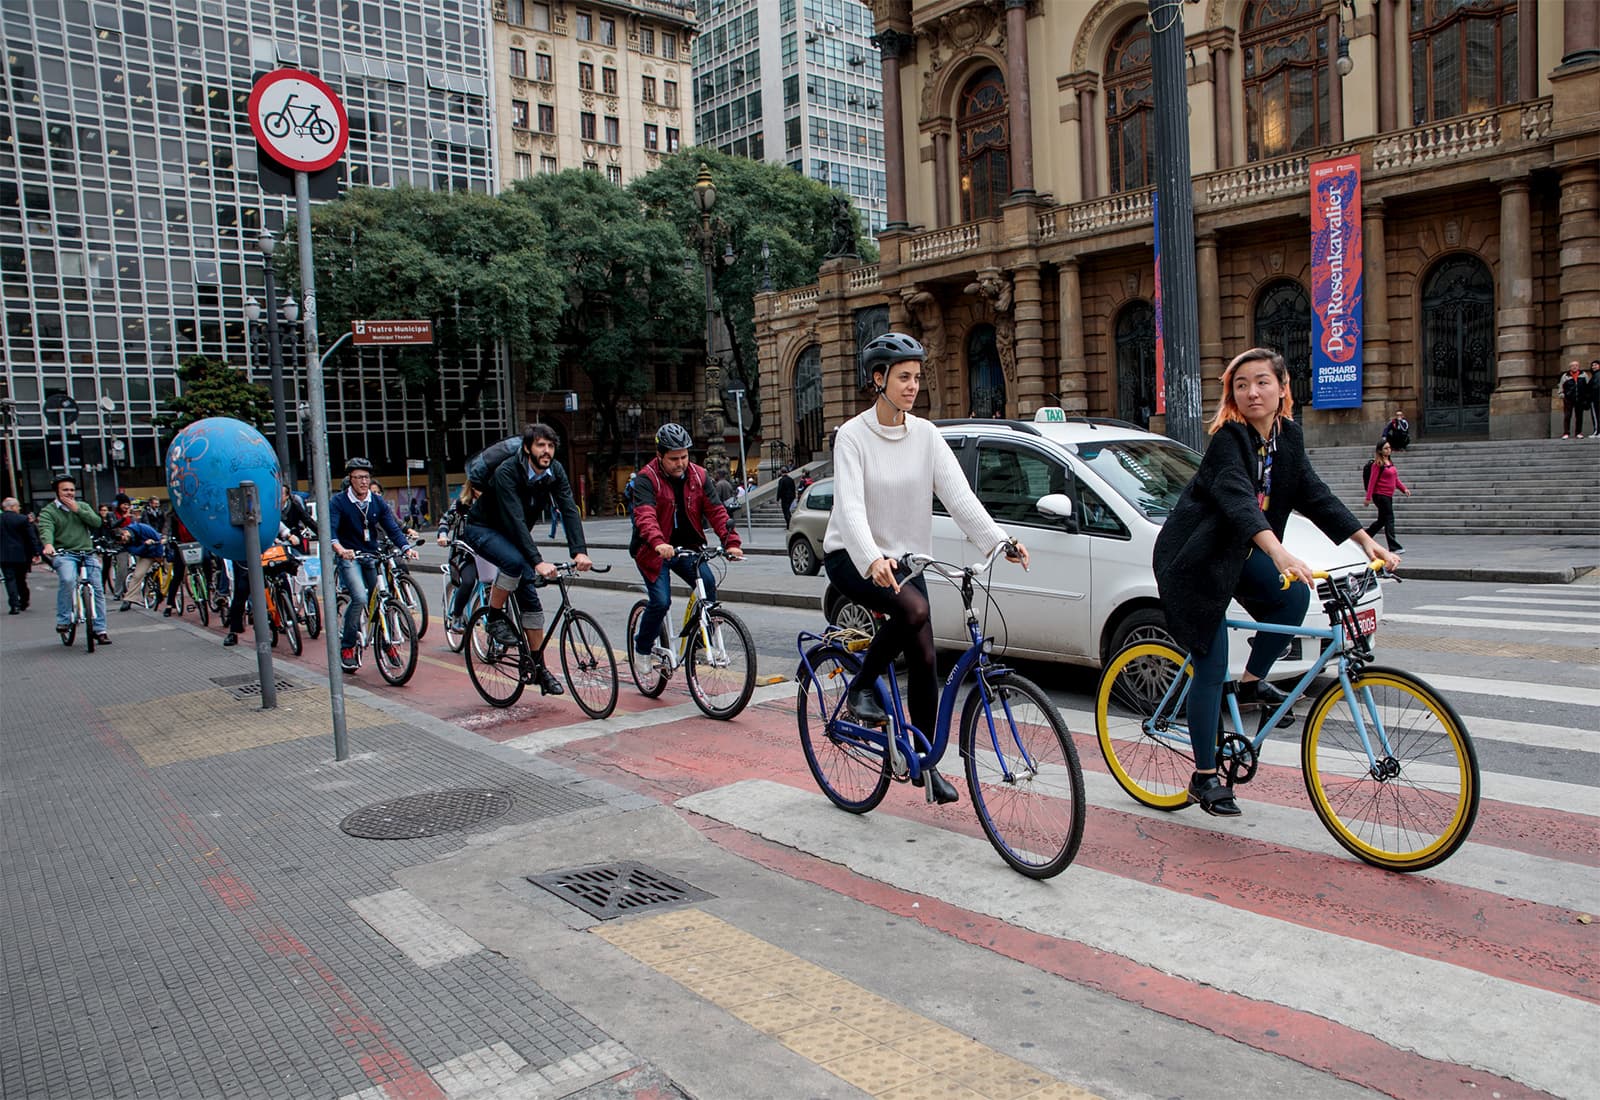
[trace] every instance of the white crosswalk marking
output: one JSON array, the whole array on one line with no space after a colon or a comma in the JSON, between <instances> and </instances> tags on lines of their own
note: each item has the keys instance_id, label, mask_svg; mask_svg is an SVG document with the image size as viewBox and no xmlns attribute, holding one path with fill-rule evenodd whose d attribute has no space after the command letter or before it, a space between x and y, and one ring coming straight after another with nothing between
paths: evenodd
<instances>
[{"instance_id":1,"label":"white crosswalk marking","mask_svg":"<svg viewBox=\"0 0 1600 1100\"><path fill-rule=\"evenodd\" d=\"M1424 681L1441 692L1483 694L1516 699L1600 707L1600 690L1547 683L1477 678L1435 673L1428 673L1421 676Z\"/></svg>"},{"instance_id":2,"label":"white crosswalk marking","mask_svg":"<svg viewBox=\"0 0 1600 1100\"><path fill-rule=\"evenodd\" d=\"M1565 610L1556 610L1544 607L1505 607L1499 606L1483 607L1450 605L1421 605L1415 608L1416 611L1437 611L1479 614L1505 614L1565 618L1588 619L1592 620L1598 618L1593 611ZM1550 624L1557 629L1565 629L1567 624Z\"/></svg>"},{"instance_id":3,"label":"white crosswalk marking","mask_svg":"<svg viewBox=\"0 0 1600 1100\"><path fill-rule=\"evenodd\" d=\"M1600 611L1600 602L1591 595L1580 598L1553 598L1524 595L1495 595L1489 596L1473 595L1459 598L1458 602L1482 602L1547 605L1558 606L1589 606L1592 611Z\"/></svg>"},{"instance_id":4,"label":"white crosswalk marking","mask_svg":"<svg viewBox=\"0 0 1600 1100\"><path fill-rule=\"evenodd\" d=\"M1425 615L1405 613L1384 614L1383 623L1403 623L1446 626L1459 626L1517 631L1565 632L1593 634L1600 633L1600 625L1538 623L1501 619L1476 619L1464 617Z\"/></svg>"}]
</instances>

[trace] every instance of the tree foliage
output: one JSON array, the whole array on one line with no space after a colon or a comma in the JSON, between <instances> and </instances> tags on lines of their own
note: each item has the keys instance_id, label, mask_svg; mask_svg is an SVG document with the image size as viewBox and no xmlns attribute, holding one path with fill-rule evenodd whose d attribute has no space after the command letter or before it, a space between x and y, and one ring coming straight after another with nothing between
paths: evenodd
<instances>
[{"instance_id":1,"label":"tree foliage","mask_svg":"<svg viewBox=\"0 0 1600 1100\"><path fill-rule=\"evenodd\" d=\"M697 147L684 150L665 160L659 168L633 181L628 188L652 217L669 223L688 249L698 233L701 216L692 190L702 162L709 168L717 191L711 219L717 235L714 281L734 358L724 371L724 383L743 382L752 408L760 412L759 363L754 328L754 297L763 284L762 243L768 245L771 283L778 288L814 283L833 236L833 200L839 193L788 168ZM876 259L875 247L861 241L859 213L851 207L858 249L867 259ZM724 242L732 244L734 255L731 264L722 260ZM733 423L734 407L730 399L724 414Z\"/></svg>"},{"instance_id":2,"label":"tree foliage","mask_svg":"<svg viewBox=\"0 0 1600 1100\"><path fill-rule=\"evenodd\" d=\"M244 370L232 367L225 362L201 356L189 356L182 360L178 368L179 393L162 401L162 411L154 417L154 422L170 437L196 421L212 417L225 417L242 421L260 429L271 417L271 398L266 386L250 382Z\"/></svg>"}]
</instances>

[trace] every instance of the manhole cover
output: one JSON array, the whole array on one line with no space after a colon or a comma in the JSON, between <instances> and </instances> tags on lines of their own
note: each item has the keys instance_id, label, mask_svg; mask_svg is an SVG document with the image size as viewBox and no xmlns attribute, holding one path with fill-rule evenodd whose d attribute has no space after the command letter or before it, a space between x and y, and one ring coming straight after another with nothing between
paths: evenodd
<instances>
[{"instance_id":1,"label":"manhole cover","mask_svg":"<svg viewBox=\"0 0 1600 1100\"><path fill-rule=\"evenodd\" d=\"M710 898L714 896L664 874L648 866L634 862L573 868L537 876L528 876L528 881L546 890L601 920L609 920L644 908L662 908Z\"/></svg>"},{"instance_id":2,"label":"manhole cover","mask_svg":"<svg viewBox=\"0 0 1600 1100\"><path fill-rule=\"evenodd\" d=\"M247 674L211 678L213 683L228 690L233 697L240 699L256 698L260 696L262 689L259 677L254 675ZM300 690L300 685L282 678L275 678L274 683L279 693Z\"/></svg>"},{"instance_id":3,"label":"manhole cover","mask_svg":"<svg viewBox=\"0 0 1600 1100\"><path fill-rule=\"evenodd\" d=\"M423 793L369 805L347 816L340 824L341 830L352 836L369 839L413 839L462 830L502 816L512 807L513 799L509 792L483 789L455 789Z\"/></svg>"}]
</instances>

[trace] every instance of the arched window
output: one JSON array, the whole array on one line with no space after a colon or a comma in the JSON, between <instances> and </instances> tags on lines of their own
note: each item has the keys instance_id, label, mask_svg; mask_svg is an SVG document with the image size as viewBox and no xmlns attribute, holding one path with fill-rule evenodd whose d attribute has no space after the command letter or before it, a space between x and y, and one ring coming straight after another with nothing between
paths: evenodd
<instances>
[{"instance_id":1,"label":"arched window","mask_svg":"<svg viewBox=\"0 0 1600 1100\"><path fill-rule=\"evenodd\" d=\"M794 384L796 427L793 460L796 465L808 462L821 453L823 441L823 395L820 346L814 344L807 347L801 354L795 368Z\"/></svg>"},{"instance_id":2,"label":"arched window","mask_svg":"<svg viewBox=\"0 0 1600 1100\"><path fill-rule=\"evenodd\" d=\"M1310 408L1312 399L1311 366L1311 310L1309 295L1296 280L1282 279L1269 283L1257 299L1254 322L1254 346L1275 350L1284 356L1290 373L1291 389L1297 408Z\"/></svg>"},{"instance_id":3,"label":"arched window","mask_svg":"<svg viewBox=\"0 0 1600 1100\"><path fill-rule=\"evenodd\" d=\"M1329 141L1328 70L1327 29L1318 0L1255 0L1246 10L1241 36L1248 160L1257 161L1323 145Z\"/></svg>"},{"instance_id":4,"label":"arched window","mask_svg":"<svg viewBox=\"0 0 1600 1100\"><path fill-rule=\"evenodd\" d=\"M1113 39L1106 59L1107 144L1111 193L1141 189L1154 183L1153 88L1149 30L1144 18L1132 22Z\"/></svg>"},{"instance_id":5,"label":"arched window","mask_svg":"<svg viewBox=\"0 0 1600 1100\"><path fill-rule=\"evenodd\" d=\"M1117 383L1117 416L1145 429L1156 408L1156 383L1155 356L1156 336L1154 307L1149 301L1137 300L1124 307L1116 319L1115 331L1116 379Z\"/></svg>"},{"instance_id":6,"label":"arched window","mask_svg":"<svg viewBox=\"0 0 1600 1100\"><path fill-rule=\"evenodd\" d=\"M996 346L996 333L993 325L981 324L972 329L966 341L970 415L976 417L1004 417L1006 412L1006 385Z\"/></svg>"},{"instance_id":7,"label":"arched window","mask_svg":"<svg viewBox=\"0 0 1600 1100\"><path fill-rule=\"evenodd\" d=\"M1475 256L1457 253L1441 261L1425 279L1421 304L1423 373L1423 427L1426 432L1443 434L1484 433L1488 432L1489 403L1495 382L1494 358L1496 349L1494 279L1487 265Z\"/></svg>"},{"instance_id":8,"label":"arched window","mask_svg":"<svg viewBox=\"0 0 1600 1100\"><path fill-rule=\"evenodd\" d=\"M958 113L958 135L962 213L964 222L998 215L1000 205L1010 194L1009 169L1009 122L1004 80L998 68L990 67L975 75L962 93Z\"/></svg>"},{"instance_id":9,"label":"arched window","mask_svg":"<svg viewBox=\"0 0 1600 1100\"><path fill-rule=\"evenodd\" d=\"M1481 111L1518 101L1517 0L1411 0L1411 50L1413 119L1415 125Z\"/></svg>"}]
</instances>

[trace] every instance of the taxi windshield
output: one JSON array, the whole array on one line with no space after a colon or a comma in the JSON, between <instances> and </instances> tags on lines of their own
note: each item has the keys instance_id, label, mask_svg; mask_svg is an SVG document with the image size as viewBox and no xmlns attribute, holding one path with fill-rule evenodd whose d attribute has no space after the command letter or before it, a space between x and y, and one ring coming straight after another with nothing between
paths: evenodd
<instances>
[{"instance_id":1,"label":"taxi windshield","mask_svg":"<svg viewBox=\"0 0 1600 1100\"><path fill-rule=\"evenodd\" d=\"M1179 496L1198 468L1201 456L1184 445L1168 439L1136 439L1083 443L1077 445L1077 454L1097 475L1148 519L1159 523L1171 512Z\"/></svg>"}]
</instances>

